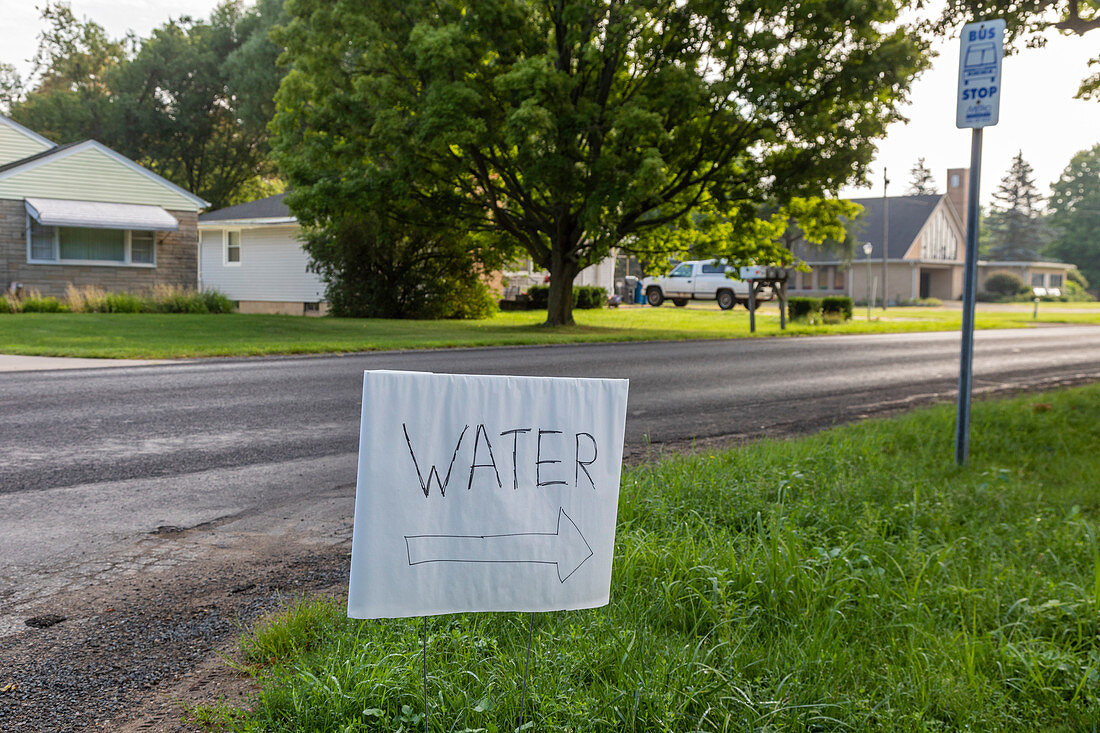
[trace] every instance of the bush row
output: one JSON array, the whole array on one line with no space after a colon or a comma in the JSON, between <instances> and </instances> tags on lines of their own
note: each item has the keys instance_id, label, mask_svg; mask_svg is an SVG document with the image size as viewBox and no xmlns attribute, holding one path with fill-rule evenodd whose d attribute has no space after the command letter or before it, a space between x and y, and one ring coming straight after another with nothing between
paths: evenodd
<instances>
[{"instance_id":1,"label":"bush row","mask_svg":"<svg viewBox=\"0 0 1100 733\"><path fill-rule=\"evenodd\" d=\"M823 298L803 297L790 297L787 302L788 318L793 321L802 321L812 323L835 322L843 322L851 319L853 312L853 302L851 298L846 296L828 296Z\"/></svg>"},{"instance_id":2,"label":"bush row","mask_svg":"<svg viewBox=\"0 0 1100 733\"><path fill-rule=\"evenodd\" d=\"M19 296L5 294L0 296L0 313L169 313L216 314L233 312L235 303L216 290L199 291L172 286L157 286L143 293L109 292L93 286L78 288L70 285L64 298L41 295L35 291Z\"/></svg>"},{"instance_id":3,"label":"bush row","mask_svg":"<svg viewBox=\"0 0 1100 733\"><path fill-rule=\"evenodd\" d=\"M574 286L573 290L574 308L579 309L592 309L604 307L607 301L607 290L597 286ZM549 285L535 285L528 289L527 308L532 309L544 309L548 308Z\"/></svg>"}]
</instances>

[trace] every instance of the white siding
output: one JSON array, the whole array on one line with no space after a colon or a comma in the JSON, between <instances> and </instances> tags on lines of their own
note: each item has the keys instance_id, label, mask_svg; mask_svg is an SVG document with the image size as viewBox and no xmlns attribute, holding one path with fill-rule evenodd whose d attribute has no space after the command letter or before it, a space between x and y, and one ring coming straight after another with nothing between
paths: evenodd
<instances>
[{"instance_id":1,"label":"white siding","mask_svg":"<svg viewBox=\"0 0 1100 733\"><path fill-rule=\"evenodd\" d=\"M307 271L308 257L297 240L298 227L294 226L241 229L240 264L226 264L224 260L223 229L201 230L200 259L201 286L218 290L233 300L308 302L320 302L324 300L324 283L317 274Z\"/></svg>"}]
</instances>

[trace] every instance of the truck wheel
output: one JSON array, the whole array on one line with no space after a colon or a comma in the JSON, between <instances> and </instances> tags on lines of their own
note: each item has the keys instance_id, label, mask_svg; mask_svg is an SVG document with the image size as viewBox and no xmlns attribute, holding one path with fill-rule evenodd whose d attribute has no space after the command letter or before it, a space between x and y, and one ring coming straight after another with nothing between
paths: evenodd
<instances>
[{"instance_id":1,"label":"truck wheel","mask_svg":"<svg viewBox=\"0 0 1100 733\"><path fill-rule=\"evenodd\" d=\"M675 306L680 307L685 307L688 303L688 299L684 298L673 298L672 300Z\"/></svg>"},{"instance_id":2,"label":"truck wheel","mask_svg":"<svg viewBox=\"0 0 1100 733\"><path fill-rule=\"evenodd\" d=\"M646 292L646 299L649 305L656 307L660 306L664 302L664 297L661 291L658 287L651 287Z\"/></svg>"},{"instance_id":3,"label":"truck wheel","mask_svg":"<svg viewBox=\"0 0 1100 733\"><path fill-rule=\"evenodd\" d=\"M733 292L729 290L720 290L717 294L717 300L719 307L723 310L729 310L733 308L736 302Z\"/></svg>"}]
</instances>

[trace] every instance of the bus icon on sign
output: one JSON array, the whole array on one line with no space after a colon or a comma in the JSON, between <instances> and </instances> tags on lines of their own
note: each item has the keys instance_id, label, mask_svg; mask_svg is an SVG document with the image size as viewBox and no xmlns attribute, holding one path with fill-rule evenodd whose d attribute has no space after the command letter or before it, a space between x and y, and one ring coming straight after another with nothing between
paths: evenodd
<instances>
[{"instance_id":1,"label":"bus icon on sign","mask_svg":"<svg viewBox=\"0 0 1100 733\"><path fill-rule=\"evenodd\" d=\"M967 49L964 61L964 70L969 74L981 74L994 72L998 56L996 47L992 41L970 45Z\"/></svg>"}]
</instances>

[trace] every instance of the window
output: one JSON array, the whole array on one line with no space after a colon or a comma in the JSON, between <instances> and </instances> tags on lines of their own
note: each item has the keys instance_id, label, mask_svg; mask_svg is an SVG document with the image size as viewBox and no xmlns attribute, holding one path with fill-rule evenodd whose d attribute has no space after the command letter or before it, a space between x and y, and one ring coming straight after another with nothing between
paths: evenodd
<instances>
[{"instance_id":1,"label":"window","mask_svg":"<svg viewBox=\"0 0 1100 733\"><path fill-rule=\"evenodd\" d=\"M240 231L227 231L225 241L225 256L224 260L225 264L235 264L239 265L241 261L241 254Z\"/></svg>"},{"instance_id":2,"label":"window","mask_svg":"<svg viewBox=\"0 0 1100 733\"><path fill-rule=\"evenodd\" d=\"M950 184L952 188L957 188L960 184L960 176L957 174L952 174L950 178Z\"/></svg>"},{"instance_id":3,"label":"window","mask_svg":"<svg viewBox=\"0 0 1100 733\"><path fill-rule=\"evenodd\" d=\"M1058 288L1062 287L1063 281L1063 276L1060 274L1049 274L1049 287L1054 288Z\"/></svg>"},{"instance_id":4,"label":"window","mask_svg":"<svg viewBox=\"0 0 1100 733\"><path fill-rule=\"evenodd\" d=\"M130 261L135 264L155 264L155 233L146 231L132 231L130 234Z\"/></svg>"},{"instance_id":5,"label":"window","mask_svg":"<svg viewBox=\"0 0 1100 733\"><path fill-rule=\"evenodd\" d=\"M692 265L685 263L678 266L670 273L670 277L690 277L692 274Z\"/></svg>"},{"instance_id":6,"label":"window","mask_svg":"<svg viewBox=\"0 0 1100 733\"><path fill-rule=\"evenodd\" d=\"M1031 276L1031 287L1044 287L1043 278L1043 274L1039 273L1033 273Z\"/></svg>"},{"instance_id":7,"label":"window","mask_svg":"<svg viewBox=\"0 0 1100 733\"><path fill-rule=\"evenodd\" d=\"M846 273L844 269L845 268L837 267L835 271L834 285L832 289L843 291L846 287Z\"/></svg>"},{"instance_id":8,"label":"window","mask_svg":"<svg viewBox=\"0 0 1100 733\"><path fill-rule=\"evenodd\" d=\"M829 266L822 271L822 276L818 285L818 288L822 290L828 290L830 287L830 282L835 279L835 267Z\"/></svg>"},{"instance_id":9,"label":"window","mask_svg":"<svg viewBox=\"0 0 1100 733\"><path fill-rule=\"evenodd\" d=\"M83 227L61 227L43 226L28 216L28 263L85 264L155 266L155 232L137 231Z\"/></svg>"},{"instance_id":10,"label":"window","mask_svg":"<svg viewBox=\"0 0 1100 733\"><path fill-rule=\"evenodd\" d=\"M817 272L812 270L809 272L804 272L800 273L801 281L801 289L806 290L811 290L814 288L815 272Z\"/></svg>"},{"instance_id":11,"label":"window","mask_svg":"<svg viewBox=\"0 0 1100 733\"><path fill-rule=\"evenodd\" d=\"M124 263L126 259L125 245L126 231L86 228L58 227L59 256L61 260L100 261Z\"/></svg>"},{"instance_id":12,"label":"window","mask_svg":"<svg viewBox=\"0 0 1100 733\"><path fill-rule=\"evenodd\" d=\"M704 263L702 266L702 274L726 274L726 266L722 264L712 263Z\"/></svg>"}]
</instances>

